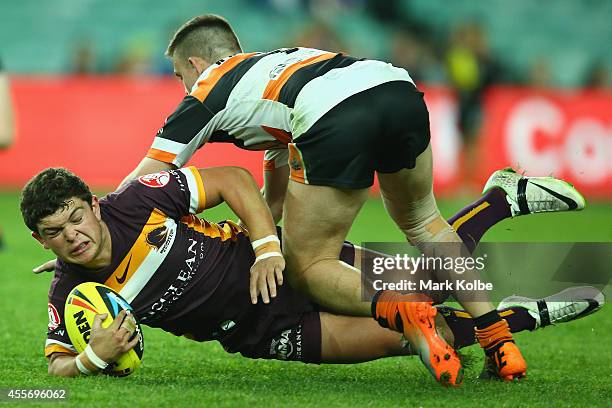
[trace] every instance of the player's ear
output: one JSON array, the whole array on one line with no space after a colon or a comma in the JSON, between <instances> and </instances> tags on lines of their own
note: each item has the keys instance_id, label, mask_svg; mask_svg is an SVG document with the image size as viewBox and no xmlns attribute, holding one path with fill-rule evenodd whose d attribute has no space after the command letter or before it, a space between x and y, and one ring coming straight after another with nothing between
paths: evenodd
<instances>
[{"instance_id":1,"label":"player's ear","mask_svg":"<svg viewBox=\"0 0 612 408\"><path fill-rule=\"evenodd\" d=\"M98 221L101 221L101 215L99 201L98 197L94 195L92 195L92 200L91 204L92 210Z\"/></svg>"},{"instance_id":2,"label":"player's ear","mask_svg":"<svg viewBox=\"0 0 612 408\"><path fill-rule=\"evenodd\" d=\"M49 247L47 245L45 240L36 232L32 232L31 234L33 238L37 240L44 248L45 249L49 249Z\"/></svg>"},{"instance_id":3,"label":"player's ear","mask_svg":"<svg viewBox=\"0 0 612 408\"><path fill-rule=\"evenodd\" d=\"M188 57L188 62L191 67L196 71L198 75L202 74L211 64L202 58L198 57Z\"/></svg>"}]
</instances>

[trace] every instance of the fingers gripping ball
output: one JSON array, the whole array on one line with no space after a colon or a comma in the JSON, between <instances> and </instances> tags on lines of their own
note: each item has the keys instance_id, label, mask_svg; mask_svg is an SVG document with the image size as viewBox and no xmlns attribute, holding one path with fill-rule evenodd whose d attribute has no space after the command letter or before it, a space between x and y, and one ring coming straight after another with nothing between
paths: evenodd
<instances>
[{"instance_id":1,"label":"fingers gripping ball","mask_svg":"<svg viewBox=\"0 0 612 408\"><path fill-rule=\"evenodd\" d=\"M88 344L95 315L107 313L107 317L102 323L102 327L107 329L121 310L132 311L130 304L110 288L104 285L93 282L85 282L72 289L66 300L65 309L65 324L69 337L77 352L81 353ZM108 375L115 376L126 376L131 374L140 366L143 355L144 345L141 328L133 314L133 312L126 316L122 326L127 328L130 333L129 341L140 335L140 340L135 347L122 355L115 362L110 364L103 372Z\"/></svg>"}]
</instances>

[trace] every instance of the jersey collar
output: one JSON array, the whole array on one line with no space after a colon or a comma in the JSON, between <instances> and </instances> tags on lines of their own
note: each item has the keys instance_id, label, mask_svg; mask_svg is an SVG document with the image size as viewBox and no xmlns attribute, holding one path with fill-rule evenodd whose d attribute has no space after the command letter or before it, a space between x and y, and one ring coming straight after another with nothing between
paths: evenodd
<instances>
[{"instance_id":1,"label":"jersey collar","mask_svg":"<svg viewBox=\"0 0 612 408\"><path fill-rule=\"evenodd\" d=\"M197 89L200 82L207 78L212 70L220 66L231 58L235 56L241 54L239 53L235 54L233 54L224 58L221 59L216 62L208 67L207 69L202 72L195 82L191 89L191 93L192 93Z\"/></svg>"}]
</instances>

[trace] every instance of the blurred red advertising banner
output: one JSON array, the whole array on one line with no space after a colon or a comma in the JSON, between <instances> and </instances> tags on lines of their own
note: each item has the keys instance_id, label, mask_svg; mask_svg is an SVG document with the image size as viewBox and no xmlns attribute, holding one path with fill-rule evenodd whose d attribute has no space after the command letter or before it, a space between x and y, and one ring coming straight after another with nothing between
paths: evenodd
<instances>
[{"instance_id":1,"label":"blurred red advertising banner","mask_svg":"<svg viewBox=\"0 0 612 408\"><path fill-rule=\"evenodd\" d=\"M17 135L15 144L8 150L0 152L0 187L22 187L29 178L46 167L59 166L66 167L81 176L90 185L111 190L135 167L148 150L156 133L184 96L181 83L171 78L87 77L16 77L11 82L17 120ZM447 119L453 116L456 109L453 95L443 88L431 88L426 95L432 117L433 145L437 160L436 190L450 191L459 179L458 153L460 148L455 121ZM198 151L189 164L201 167L232 165L246 167L261 184L263 152L244 151L231 144L211 143Z\"/></svg>"},{"instance_id":2,"label":"blurred red advertising banner","mask_svg":"<svg viewBox=\"0 0 612 408\"><path fill-rule=\"evenodd\" d=\"M553 175L571 182L587 197L603 197L612 198L612 93L579 90L569 91L539 91L521 88L499 87L489 90L484 101L482 138L480 148L481 167L479 173L483 181L494 170L507 165L518 167L528 175Z\"/></svg>"},{"instance_id":3,"label":"blurred red advertising banner","mask_svg":"<svg viewBox=\"0 0 612 408\"><path fill-rule=\"evenodd\" d=\"M82 176L90 185L111 190L135 167L149 148L155 134L183 97L182 85L172 78L90 77L18 77L11 80L17 120L17 138L13 147L0 153L0 187L21 187L32 176L46 167L63 166ZM568 179L589 195L612 197L611 178L612 164L611 134L612 96L607 94L573 92L537 93L531 90L499 87L487 94L485 105L481 155L477 164L478 172L476 179L483 183L493 170L510 165L519 165L531 175L554 174ZM445 87L424 87L430 118L434 156L435 189L438 194L450 194L460 188L465 176L461 162L461 142L457 128L457 109L455 96ZM242 150L230 144L212 143L199 150L189 164L201 167L236 165L248 168L260 184L262 179L262 153Z\"/></svg>"},{"instance_id":4,"label":"blurred red advertising banner","mask_svg":"<svg viewBox=\"0 0 612 408\"><path fill-rule=\"evenodd\" d=\"M46 167L57 166L66 167L82 177L90 185L112 190L143 158L150 146L156 133L184 96L182 85L172 78L90 77L14 77L11 82L17 120L17 137L14 146L6 151L0 151L0 186L21 187L29 178ZM240 165L261 172L262 153L241 150L231 145L211 144L197 153L190 164L201 166Z\"/></svg>"}]
</instances>

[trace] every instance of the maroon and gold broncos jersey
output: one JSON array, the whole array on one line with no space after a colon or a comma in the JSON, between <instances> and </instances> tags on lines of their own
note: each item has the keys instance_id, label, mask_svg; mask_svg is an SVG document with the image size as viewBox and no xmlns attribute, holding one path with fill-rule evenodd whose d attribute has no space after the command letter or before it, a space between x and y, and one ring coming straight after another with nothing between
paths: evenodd
<instances>
[{"instance_id":1,"label":"maroon and gold broncos jersey","mask_svg":"<svg viewBox=\"0 0 612 408\"><path fill-rule=\"evenodd\" d=\"M273 332L297 324L302 313L312 311L315 306L302 296L292 293L287 284L281 288L272 306L261 303L251 305L249 291L249 273L255 257L246 231L230 221L217 224L205 221L193 215L205 209L205 181L194 167L143 176L100 200L101 215L109 230L112 242L112 258L109 266L99 270L91 270L58 260L49 293L49 324L44 356L50 356L53 352L76 353L64 326L64 305L69 292L78 284L88 281L103 283L121 294L131 305L140 323L199 341L219 340L228 351L248 353L250 347Z\"/></svg>"}]
</instances>

